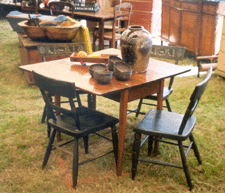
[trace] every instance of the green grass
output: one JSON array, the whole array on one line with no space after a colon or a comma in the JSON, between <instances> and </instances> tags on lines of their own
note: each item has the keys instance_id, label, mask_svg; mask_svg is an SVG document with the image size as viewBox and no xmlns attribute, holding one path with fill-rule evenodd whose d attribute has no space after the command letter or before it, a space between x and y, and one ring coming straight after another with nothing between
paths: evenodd
<instances>
[{"instance_id":1,"label":"green grass","mask_svg":"<svg viewBox=\"0 0 225 193\"><path fill-rule=\"evenodd\" d=\"M18 69L20 62L17 33L13 32L8 22L4 19L0 19L0 121L0 192L53 192L57 193L66 192L113 192L117 193L132 192L188 192L188 188L183 171L178 169L142 163L139 164L137 176L135 181L131 180L130 172L131 168L131 157L133 137L133 133L132 129L140 121L141 117L137 118L132 114L128 116L124 159L123 168L123 176L117 178L114 160L112 154L101 159L82 166L79 169L78 185L76 190L71 189L71 171L72 161L71 157L66 155L59 151L54 151L45 170L41 169L43 158L47 144L46 125L40 122L44 103L38 89L33 87L29 87L24 76L23 72ZM192 152L188 155L188 162L194 187L193 192L224 192L225 166L225 88L225 80L217 75L213 75L195 113L197 119L197 123L194 132L195 138L198 145L203 162L200 167ZM203 77L190 76L190 77L175 78L174 87L174 92L170 99L172 110L183 114L195 85L203 79ZM118 117L119 104L104 98L97 97L97 109ZM180 162L179 154L176 148L170 148L165 145L160 145L160 153L159 158L177 163ZM89 151L93 152L103 150L102 144L98 145L97 140L93 139L90 146L95 146ZM187 55L182 64L185 65L196 65L191 57ZM129 104L129 110L137 106L138 100ZM84 159L82 144L81 146L81 159ZM82 99L86 105L86 98L82 98ZM109 148L105 144L103 148ZM64 141L67 137L63 136ZM167 150L171 150L169 154Z\"/></svg>"}]
</instances>

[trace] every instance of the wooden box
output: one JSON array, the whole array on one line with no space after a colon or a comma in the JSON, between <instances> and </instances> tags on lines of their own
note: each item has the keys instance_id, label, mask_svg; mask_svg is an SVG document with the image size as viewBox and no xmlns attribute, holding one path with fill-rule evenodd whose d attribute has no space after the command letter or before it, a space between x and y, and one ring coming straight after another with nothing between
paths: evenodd
<instances>
[{"instance_id":1,"label":"wooden box","mask_svg":"<svg viewBox=\"0 0 225 193\"><path fill-rule=\"evenodd\" d=\"M43 61L43 59L38 52L38 51L37 47L43 45L43 47L44 47L51 44L52 46L52 43L48 43L44 42L33 41L29 38L23 33L18 33L19 45L20 55L21 61L21 65L26 65L30 64L39 63ZM55 55L52 51L52 55L50 54L46 54L49 55L45 57L46 61L48 61L60 59L68 57L74 52L76 51L84 50L84 43L82 42L80 42L78 47L71 50L68 54L60 55L61 54ZM27 72L25 72L25 73L28 83L32 85L34 83L33 76L31 73ZM62 45L62 43L54 43L54 45ZM72 42L70 43L65 43L69 45L68 46L75 43Z\"/></svg>"}]
</instances>

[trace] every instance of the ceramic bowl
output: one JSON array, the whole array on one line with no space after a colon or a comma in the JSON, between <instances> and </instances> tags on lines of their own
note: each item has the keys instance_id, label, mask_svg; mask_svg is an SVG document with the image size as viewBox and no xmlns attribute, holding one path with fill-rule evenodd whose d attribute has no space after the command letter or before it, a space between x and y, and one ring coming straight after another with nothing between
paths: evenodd
<instances>
[{"instance_id":1,"label":"ceramic bowl","mask_svg":"<svg viewBox=\"0 0 225 193\"><path fill-rule=\"evenodd\" d=\"M101 71L99 72L94 72L94 79L100 84L109 84L112 78L113 74L113 72L109 71Z\"/></svg>"},{"instance_id":2,"label":"ceramic bowl","mask_svg":"<svg viewBox=\"0 0 225 193\"><path fill-rule=\"evenodd\" d=\"M113 71L114 64L117 62L121 62L122 60L122 59L116 56L112 56L114 55L110 56L109 55L108 66L109 71Z\"/></svg>"},{"instance_id":3,"label":"ceramic bowl","mask_svg":"<svg viewBox=\"0 0 225 193\"><path fill-rule=\"evenodd\" d=\"M124 62L123 61L121 62L116 62L114 65L114 72L113 70L114 75L117 80L124 81L129 80L132 74L132 70L131 67Z\"/></svg>"},{"instance_id":4,"label":"ceramic bowl","mask_svg":"<svg viewBox=\"0 0 225 193\"><path fill-rule=\"evenodd\" d=\"M89 69L89 73L90 73L93 78L94 76L94 72L96 72L107 71L107 67L103 64L94 64L90 66Z\"/></svg>"}]
</instances>

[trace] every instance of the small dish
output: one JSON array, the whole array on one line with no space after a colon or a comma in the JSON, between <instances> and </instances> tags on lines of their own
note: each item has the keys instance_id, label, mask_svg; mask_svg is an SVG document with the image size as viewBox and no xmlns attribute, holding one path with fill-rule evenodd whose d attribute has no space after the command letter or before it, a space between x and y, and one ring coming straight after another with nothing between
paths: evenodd
<instances>
[{"instance_id":1,"label":"small dish","mask_svg":"<svg viewBox=\"0 0 225 193\"><path fill-rule=\"evenodd\" d=\"M113 55L109 56L108 65L108 67L109 71L113 71L113 67L116 62L122 62L122 59L116 56Z\"/></svg>"},{"instance_id":2,"label":"small dish","mask_svg":"<svg viewBox=\"0 0 225 193\"><path fill-rule=\"evenodd\" d=\"M94 64L90 66L89 69L89 73L90 73L93 78L94 76L94 72L96 72L107 71L107 67L103 64Z\"/></svg>"},{"instance_id":3,"label":"small dish","mask_svg":"<svg viewBox=\"0 0 225 193\"><path fill-rule=\"evenodd\" d=\"M116 62L114 65L113 72L116 79L121 81L125 81L129 80L132 74L132 70L131 67L124 62L123 61L121 62Z\"/></svg>"},{"instance_id":4,"label":"small dish","mask_svg":"<svg viewBox=\"0 0 225 193\"><path fill-rule=\"evenodd\" d=\"M113 74L113 72L109 71L101 71L99 72L94 72L94 79L100 84L109 84L112 78Z\"/></svg>"}]
</instances>

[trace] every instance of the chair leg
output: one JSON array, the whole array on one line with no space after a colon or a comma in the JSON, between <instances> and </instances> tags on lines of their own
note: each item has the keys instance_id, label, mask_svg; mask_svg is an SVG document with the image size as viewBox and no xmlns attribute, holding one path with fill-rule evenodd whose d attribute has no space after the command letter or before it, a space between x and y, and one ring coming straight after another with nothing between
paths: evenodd
<instances>
[{"instance_id":1,"label":"chair leg","mask_svg":"<svg viewBox=\"0 0 225 193\"><path fill-rule=\"evenodd\" d=\"M193 141L192 147L194 151L196 157L200 165L202 164L201 158L199 153L198 148L194 139L194 137L192 133L189 137L190 141Z\"/></svg>"},{"instance_id":2,"label":"chair leg","mask_svg":"<svg viewBox=\"0 0 225 193\"><path fill-rule=\"evenodd\" d=\"M85 153L88 154L88 146L89 136L88 135L84 137L83 138L84 143Z\"/></svg>"},{"instance_id":3,"label":"chair leg","mask_svg":"<svg viewBox=\"0 0 225 193\"><path fill-rule=\"evenodd\" d=\"M167 99L165 99L168 111L171 112L172 112L169 102L169 100Z\"/></svg>"},{"instance_id":4,"label":"chair leg","mask_svg":"<svg viewBox=\"0 0 225 193\"><path fill-rule=\"evenodd\" d=\"M52 147L52 145L54 141L56 133L56 129L54 129L50 138L49 141L45 155L42 167L43 168L46 166L51 153Z\"/></svg>"},{"instance_id":5,"label":"chair leg","mask_svg":"<svg viewBox=\"0 0 225 193\"><path fill-rule=\"evenodd\" d=\"M142 106L143 98L141 98L139 102L138 107L136 114L136 116L137 118L140 112L141 106Z\"/></svg>"},{"instance_id":6,"label":"chair leg","mask_svg":"<svg viewBox=\"0 0 225 193\"><path fill-rule=\"evenodd\" d=\"M78 175L79 158L78 142L78 139L75 138L74 141L73 157L73 167L72 172L73 184L73 188L76 188Z\"/></svg>"},{"instance_id":7,"label":"chair leg","mask_svg":"<svg viewBox=\"0 0 225 193\"><path fill-rule=\"evenodd\" d=\"M137 131L134 136L135 139L134 140L133 148L132 161L132 179L134 180L136 174L138 162L139 155L140 149L141 137L141 133L137 133Z\"/></svg>"},{"instance_id":8,"label":"chair leg","mask_svg":"<svg viewBox=\"0 0 225 193\"><path fill-rule=\"evenodd\" d=\"M51 130L51 125L50 127L49 123L47 123L47 134L48 138L50 138Z\"/></svg>"},{"instance_id":9,"label":"chair leg","mask_svg":"<svg viewBox=\"0 0 225 193\"><path fill-rule=\"evenodd\" d=\"M45 117L46 119L47 113L46 106L45 106L43 111L41 123L44 123L45 121Z\"/></svg>"},{"instance_id":10,"label":"chair leg","mask_svg":"<svg viewBox=\"0 0 225 193\"><path fill-rule=\"evenodd\" d=\"M199 79L200 75L200 60L198 60L197 63L198 71L197 76Z\"/></svg>"},{"instance_id":11,"label":"chair leg","mask_svg":"<svg viewBox=\"0 0 225 193\"><path fill-rule=\"evenodd\" d=\"M115 125L111 127L112 138L113 146L114 153L116 164L117 166L118 156L118 134L116 125Z\"/></svg>"},{"instance_id":12,"label":"chair leg","mask_svg":"<svg viewBox=\"0 0 225 193\"><path fill-rule=\"evenodd\" d=\"M187 163L186 157L184 152L183 145L181 141L178 141L180 153L182 161L183 168L186 178L188 185L191 191L192 187L192 184L190 175Z\"/></svg>"},{"instance_id":13,"label":"chair leg","mask_svg":"<svg viewBox=\"0 0 225 193\"><path fill-rule=\"evenodd\" d=\"M149 136L148 139L148 156L151 156L152 148L153 142L154 140L152 136Z\"/></svg>"}]
</instances>

